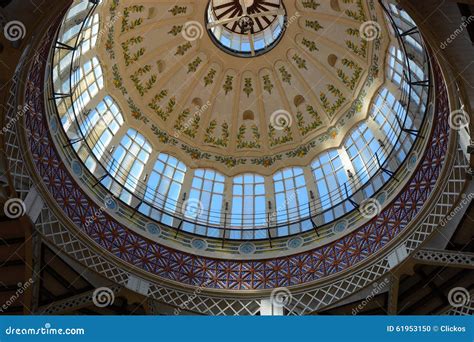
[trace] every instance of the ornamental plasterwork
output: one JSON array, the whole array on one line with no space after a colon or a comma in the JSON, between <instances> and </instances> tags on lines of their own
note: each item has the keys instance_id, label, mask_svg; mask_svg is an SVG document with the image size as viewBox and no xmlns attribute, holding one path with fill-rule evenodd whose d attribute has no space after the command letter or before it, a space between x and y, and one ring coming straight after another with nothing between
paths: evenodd
<instances>
[{"instance_id":1,"label":"ornamental plasterwork","mask_svg":"<svg viewBox=\"0 0 474 342\"><path fill-rule=\"evenodd\" d=\"M287 13L287 31L277 46L265 55L250 59L237 58L219 50L209 39L202 18L208 4L204 1L180 1L177 5L168 3L142 4L128 0L104 0L99 8L102 17L110 18L111 25L107 23L96 50L106 75L106 89L119 104L129 125L138 128L158 150L174 154L192 167L213 167L228 175L239 173L239 165L268 174L281 167L279 161L285 160L285 165L307 165L319 152L341 144L348 130L367 116L368 107L374 94L383 82L384 73L382 69L389 40L381 9L374 1L346 0L327 2L297 0L284 2ZM361 38L359 28L367 19L381 23L382 32L376 39L367 41ZM271 120L272 113L283 111L290 113L291 124L284 127L275 127ZM197 39L186 38L187 26L196 22L202 24Z\"/></svg>"}]
</instances>

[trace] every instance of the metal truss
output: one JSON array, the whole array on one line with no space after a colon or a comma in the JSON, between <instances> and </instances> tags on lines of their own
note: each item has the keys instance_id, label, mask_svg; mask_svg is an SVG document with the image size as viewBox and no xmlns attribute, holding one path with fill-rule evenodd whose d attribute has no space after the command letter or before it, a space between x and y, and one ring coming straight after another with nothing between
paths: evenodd
<instances>
[{"instance_id":1,"label":"metal truss","mask_svg":"<svg viewBox=\"0 0 474 342\"><path fill-rule=\"evenodd\" d=\"M455 267L471 269L474 269L474 253L461 252L444 250L440 250L422 249L413 256L413 260L417 263L431 265L436 266Z\"/></svg>"}]
</instances>

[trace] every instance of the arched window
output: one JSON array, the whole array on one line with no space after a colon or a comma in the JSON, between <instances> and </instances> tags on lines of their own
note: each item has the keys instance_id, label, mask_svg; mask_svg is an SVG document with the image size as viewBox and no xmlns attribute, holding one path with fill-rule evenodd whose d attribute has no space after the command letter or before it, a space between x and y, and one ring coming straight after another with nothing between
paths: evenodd
<instances>
[{"instance_id":1,"label":"arched window","mask_svg":"<svg viewBox=\"0 0 474 342\"><path fill-rule=\"evenodd\" d=\"M81 14L86 11L90 3L90 1L86 0L82 0L77 4L72 7L67 13L65 21L67 21L80 14Z\"/></svg>"},{"instance_id":2,"label":"arched window","mask_svg":"<svg viewBox=\"0 0 474 342\"><path fill-rule=\"evenodd\" d=\"M388 138L387 141L391 144L390 149L395 148L395 154L400 162L403 162L414 141L412 136L401 131L401 125L407 128L413 128L413 120L410 115L406 115L407 111L387 88L382 88L375 99L371 114L374 120L386 137Z\"/></svg>"},{"instance_id":3,"label":"arched window","mask_svg":"<svg viewBox=\"0 0 474 342\"><path fill-rule=\"evenodd\" d=\"M344 145L349 157L356 175L356 181L355 186L357 190L363 187L363 193L366 198L370 197L390 178L387 174L382 172L376 175L380 170L380 166L384 165L387 159L388 153L385 149L381 148L381 144L375 137L373 133L365 121L356 127L346 141ZM377 162L377 156L379 160Z\"/></svg>"},{"instance_id":4,"label":"arched window","mask_svg":"<svg viewBox=\"0 0 474 342\"><path fill-rule=\"evenodd\" d=\"M66 44L76 38L82 26L82 23L79 23L71 27L66 31L63 33L59 39L60 42Z\"/></svg>"},{"instance_id":5,"label":"arched window","mask_svg":"<svg viewBox=\"0 0 474 342\"><path fill-rule=\"evenodd\" d=\"M345 142L344 145L353 166L359 182L359 186L361 186L367 182L379 169L375 154L377 153L381 163L385 162L386 155L380 147L380 143L376 140L374 135L365 121L355 128Z\"/></svg>"},{"instance_id":6,"label":"arched window","mask_svg":"<svg viewBox=\"0 0 474 342\"><path fill-rule=\"evenodd\" d=\"M398 7L394 3L390 3L387 9L390 11L391 15L394 20L397 27L398 27L401 33L417 26L416 24L406 11ZM410 45L418 51L421 52L423 48L418 39L417 41L418 35L413 36L411 35L406 35L404 38Z\"/></svg>"},{"instance_id":7,"label":"arched window","mask_svg":"<svg viewBox=\"0 0 474 342\"><path fill-rule=\"evenodd\" d=\"M107 170L110 175L102 181L103 185L119 196L121 200L129 204L131 203L132 197L131 193L135 192L139 180L142 176L144 169L152 151L151 146L145 138L134 129L129 129L122 139L119 145L113 153L112 159L107 166Z\"/></svg>"},{"instance_id":8,"label":"arched window","mask_svg":"<svg viewBox=\"0 0 474 342\"><path fill-rule=\"evenodd\" d=\"M96 14L88 19L87 23L85 24L80 38L82 39L79 50L73 51L69 51L62 49L56 49L55 58L55 64L53 70L53 81L56 87L57 81L69 76L71 64L76 62L80 56L95 47L97 40L99 29L99 14ZM78 35L82 26L82 20L68 29L58 39L60 43L73 47L77 44ZM74 55L74 61L72 59Z\"/></svg>"},{"instance_id":9,"label":"arched window","mask_svg":"<svg viewBox=\"0 0 474 342\"><path fill-rule=\"evenodd\" d=\"M67 30L62 33L58 39L62 43L70 46L74 46L76 42L78 35L82 27L81 43L82 49L82 53L86 52L95 46L99 30L99 15L100 14L96 13L88 19L84 25L82 21L74 21L74 25L70 26Z\"/></svg>"},{"instance_id":10,"label":"arched window","mask_svg":"<svg viewBox=\"0 0 474 342\"><path fill-rule=\"evenodd\" d=\"M393 94L386 88L382 88L377 95L372 108L372 116L374 120L388 139L387 139L393 147L401 130L400 124L404 124L406 110L401 106ZM397 121L397 115L400 122Z\"/></svg>"},{"instance_id":11,"label":"arched window","mask_svg":"<svg viewBox=\"0 0 474 342\"><path fill-rule=\"evenodd\" d=\"M104 86L104 80L101 66L97 58L93 57L92 59L87 61L73 73L72 80L69 80L63 83L61 92L66 93L70 92L69 85L71 81L75 99L72 106L67 107L68 102L63 99L57 99L57 105L58 109L64 129L67 131L75 119L74 110L76 111L76 115L80 115L81 111L85 110L91 99L95 97Z\"/></svg>"},{"instance_id":12,"label":"arched window","mask_svg":"<svg viewBox=\"0 0 474 342\"><path fill-rule=\"evenodd\" d=\"M389 50L388 71L388 78L397 85L401 87L404 77L403 72L405 68L405 58L402 50L394 46L390 46Z\"/></svg>"},{"instance_id":13,"label":"arched window","mask_svg":"<svg viewBox=\"0 0 474 342\"><path fill-rule=\"evenodd\" d=\"M84 54L91 49L95 47L97 41L99 30L99 14L95 14L89 18L87 23L84 28L81 38L82 39L81 48L81 54Z\"/></svg>"},{"instance_id":14,"label":"arched window","mask_svg":"<svg viewBox=\"0 0 474 342\"><path fill-rule=\"evenodd\" d=\"M80 126L80 129L88 144L92 149L93 156L88 155L88 151L83 144L80 147L78 153L85 162L87 166L93 173L96 167L96 160L100 160L109 144L124 122L123 116L114 100L110 96L106 96L87 116Z\"/></svg>"},{"instance_id":15,"label":"arched window","mask_svg":"<svg viewBox=\"0 0 474 342\"><path fill-rule=\"evenodd\" d=\"M406 60L404 52L399 48L394 46L390 46L389 51L388 76L396 85L406 87L406 81L403 74L407 66L406 64L407 60ZM426 77L424 69L420 67L420 65L411 58L409 60L409 64L412 74L413 81L423 81Z\"/></svg>"},{"instance_id":16,"label":"arched window","mask_svg":"<svg viewBox=\"0 0 474 342\"><path fill-rule=\"evenodd\" d=\"M151 203L154 208L145 203L140 206L140 211L146 215L167 224L171 224L171 217L166 215L162 215L161 211L153 208L163 209L163 212L176 213L177 205L183 184L185 173L188 171L186 165L177 159L167 154L161 153L158 157L153 169L148 179L146 191L144 198L145 202Z\"/></svg>"},{"instance_id":17,"label":"arched window","mask_svg":"<svg viewBox=\"0 0 474 342\"><path fill-rule=\"evenodd\" d=\"M224 200L225 178L222 174L210 169L199 169L195 171L189 196L187 200L196 202L199 207L197 214L194 212L185 212L185 216L191 219L214 225L220 225L221 223L223 202Z\"/></svg>"},{"instance_id":18,"label":"arched window","mask_svg":"<svg viewBox=\"0 0 474 342\"><path fill-rule=\"evenodd\" d=\"M304 175L303 169L298 167L288 168L275 173L273 177L275 196L275 205L276 219L277 223L284 223L290 221L290 222L309 215L309 209L308 205L309 201L308 196L308 192ZM288 228L281 228L279 231L279 235L288 234ZM286 229L286 233L282 231Z\"/></svg>"},{"instance_id":19,"label":"arched window","mask_svg":"<svg viewBox=\"0 0 474 342\"><path fill-rule=\"evenodd\" d=\"M413 20L408 14L405 10L402 9L397 7L397 5L390 3L388 8L392 15L400 19L403 19L403 21L412 26L416 26L415 22Z\"/></svg>"},{"instance_id":20,"label":"arched window","mask_svg":"<svg viewBox=\"0 0 474 342\"><path fill-rule=\"evenodd\" d=\"M408 115L412 121L418 116L426 112L426 104L428 101L428 87L416 86L410 86L408 82L403 75L403 69L407 74L407 70L405 64L405 55L400 49L392 45L389 50L388 76L394 83L400 87L404 94L404 102L405 111L408 106L408 99L410 99ZM410 71L410 79L414 82L420 82L425 81L428 77L425 72L425 69L420 66L411 56L409 60ZM397 101L397 105L401 106L401 103ZM409 128L411 127L405 124L405 128Z\"/></svg>"},{"instance_id":21,"label":"arched window","mask_svg":"<svg viewBox=\"0 0 474 342\"><path fill-rule=\"evenodd\" d=\"M314 160L312 164L312 169L321 204L321 208L328 211L323 215L326 222L333 220L334 218L342 215L346 212L353 209L353 206L349 203L347 203L342 206L336 206L341 202L352 194L351 184L347 184L349 181L349 177L337 150L331 150L322 153L319 157ZM335 209L329 211L328 209L333 208Z\"/></svg>"},{"instance_id":22,"label":"arched window","mask_svg":"<svg viewBox=\"0 0 474 342\"><path fill-rule=\"evenodd\" d=\"M234 177L233 181L231 226L248 228L266 225L265 208L265 181L264 177L251 173ZM240 237L240 232L232 232L231 238Z\"/></svg>"}]
</instances>

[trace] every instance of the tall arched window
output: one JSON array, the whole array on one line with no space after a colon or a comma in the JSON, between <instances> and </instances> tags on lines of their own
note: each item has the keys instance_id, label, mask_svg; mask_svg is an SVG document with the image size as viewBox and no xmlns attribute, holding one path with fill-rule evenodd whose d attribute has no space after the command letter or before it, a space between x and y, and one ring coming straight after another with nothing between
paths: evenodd
<instances>
[{"instance_id":1,"label":"tall arched window","mask_svg":"<svg viewBox=\"0 0 474 342\"><path fill-rule=\"evenodd\" d=\"M407 111L387 88L382 88L375 99L371 115L384 134L391 145L390 148L395 148L395 154L400 162L403 162L414 141L413 137L409 134L402 132L401 125L407 128L413 128L413 120L411 115L407 115Z\"/></svg>"},{"instance_id":2,"label":"tall arched window","mask_svg":"<svg viewBox=\"0 0 474 342\"><path fill-rule=\"evenodd\" d=\"M82 23L79 23L71 27L63 33L59 39L60 42L66 44L69 42L70 42L75 39L80 31L81 27L82 27Z\"/></svg>"},{"instance_id":3,"label":"tall arched window","mask_svg":"<svg viewBox=\"0 0 474 342\"><path fill-rule=\"evenodd\" d=\"M398 18L403 19L403 21L412 26L416 26L415 22L413 20L408 14L406 11L400 8L396 5L392 3L390 3L388 8L392 15Z\"/></svg>"},{"instance_id":4,"label":"tall arched window","mask_svg":"<svg viewBox=\"0 0 474 342\"><path fill-rule=\"evenodd\" d=\"M375 154L377 153L381 163L385 162L386 155L380 147L380 143L376 140L374 135L365 121L355 128L345 142L344 145L353 166L356 174L360 183L360 186L366 183L379 169Z\"/></svg>"},{"instance_id":5,"label":"tall arched window","mask_svg":"<svg viewBox=\"0 0 474 342\"><path fill-rule=\"evenodd\" d=\"M397 85L401 88L404 93L404 99L403 108L399 109L399 111L409 109L408 114L410 120L412 120L405 125L405 128L411 128L415 122L415 118L418 117L425 113L428 100L428 87L420 86L410 86L407 80L402 76L404 67L405 59L404 53L398 48L394 46L391 46L389 52L389 56L388 77ZM409 60L410 71L410 79L414 82L420 82L425 81L428 77L425 72L425 69L420 66L411 56ZM395 101L397 107L402 107L402 105L399 101ZM410 101L408 107L408 97Z\"/></svg>"},{"instance_id":6,"label":"tall arched window","mask_svg":"<svg viewBox=\"0 0 474 342\"><path fill-rule=\"evenodd\" d=\"M372 108L372 117L387 138L391 145L393 147L401 130L401 126L397 120L397 116L401 124L403 124L405 120L406 112L392 93L386 88L382 88L377 95ZM412 120L408 118L407 120Z\"/></svg>"},{"instance_id":7,"label":"tall arched window","mask_svg":"<svg viewBox=\"0 0 474 342\"><path fill-rule=\"evenodd\" d=\"M390 178L387 174L382 172L376 175L380 170L380 166L384 165L389 153L382 148L380 142L375 137L373 133L365 121L355 128L345 142L344 145L350 159L356 175L356 181L355 185L357 189L363 188L363 193L366 198L370 197ZM378 156L378 162L376 156Z\"/></svg>"},{"instance_id":8,"label":"tall arched window","mask_svg":"<svg viewBox=\"0 0 474 342\"><path fill-rule=\"evenodd\" d=\"M304 175L303 169L298 167L288 168L275 173L273 177L275 196L275 205L276 219L277 223L283 223L300 219L309 215L309 209L308 205L309 201L308 196L308 192ZM279 228L279 235L285 234L289 233L288 228Z\"/></svg>"},{"instance_id":9,"label":"tall arched window","mask_svg":"<svg viewBox=\"0 0 474 342\"><path fill-rule=\"evenodd\" d=\"M391 15L394 20L397 27L399 28L400 32L405 32L412 28L417 26L416 24L406 11L397 7L394 3L389 3L388 10L390 11ZM404 38L410 45L418 51L421 52L423 48L419 40L416 39L420 36L415 35L415 39L412 35L406 35Z\"/></svg>"},{"instance_id":10,"label":"tall arched window","mask_svg":"<svg viewBox=\"0 0 474 342\"><path fill-rule=\"evenodd\" d=\"M265 226L267 221L265 215L265 210L266 206L265 202L265 181L264 177L254 174L250 173L234 177L233 181L231 226L240 227L249 228L261 226ZM231 233L231 237L234 238L240 237L240 232L234 232Z\"/></svg>"},{"instance_id":11,"label":"tall arched window","mask_svg":"<svg viewBox=\"0 0 474 342\"><path fill-rule=\"evenodd\" d=\"M407 61L404 52L399 48L392 45L389 50L388 77L396 84L400 86L405 86L404 72ZM411 58L409 60L409 65L412 75L413 81L420 81L425 80L426 77L424 69L420 67L420 65Z\"/></svg>"},{"instance_id":12,"label":"tall arched window","mask_svg":"<svg viewBox=\"0 0 474 342\"><path fill-rule=\"evenodd\" d=\"M90 1L86 0L82 0L71 8L68 12L66 16L65 21L67 21L81 14L86 11L90 4Z\"/></svg>"},{"instance_id":13,"label":"tall arched window","mask_svg":"<svg viewBox=\"0 0 474 342\"><path fill-rule=\"evenodd\" d=\"M185 216L192 220L195 220L213 225L220 225L222 218L222 211L224 198L225 178L222 174L210 169L199 169L195 171L188 199L188 201L196 202L199 208L197 214L195 211L185 212ZM205 234L210 232L201 232ZM195 228L198 230L202 228Z\"/></svg>"},{"instance_id":14,"label":"tall arched window","mask_svg":"<svg viewBox=\"0 0 474 342\"><path fill-rule=\"evenodd\" d=\"M145 138L134 129L129 129L122 139L119 145L113 153L112 159L107 166L107 170L110 175L102 181L103 185L119 196L125 202L130 204L132 199L131 193L135 192L139 180L142 176L144 169L152 151L151 146Z\"/></svg>"},{"instance_id":15,"label":"tall arched window","mask_svg":"<svg viewBox=\"0 0 474 342\"><path fill-rule=\"evenodd\" d=\"M321 208L324 210L328 210L324 215L325 222L328 222L342 215L346 212L353 209L353 206L349 203L347 203L342 206L336 206L349 196L353 195L352 194L351 184L346 184L350 181L345 168L337 150L331 150L322 153L312 164L312 168L321 204ZM335 207L332 211L328 209Z\"/></svg>"},{"instance_id":16,"label":"tall arched window","mask_svg":"<svg viewBox=\"0 0 474 342\"><path fill-rule=\"evenodd\" d=\"M81 48L81 54L84 54L90 50L95 47L97 41L99 30L99 14L95 14L89 18L84 28L81 36L82 42L80 46Z\"/></svg>"},{"instance_id":17,"label":"tall arched window","mask_svg":"<svg viewBox=\"0 0 474 342\"><path fill-rule=\"evenodd\" d=\"M109 144L124 122L123 116L114 100L110 96L106 96L88 115L80 126L80 129L92 151L93 156L88 155L88 149L83 145L81 145L78 152L82 159L85 160L86 165L92 173L96 167L96 159L100 160Z\"/></svg>"},{"instance_id":18,"label":"tall arched window","mask_svg":"<svg viewBox=\"0 0 474 342\"><path fill-rule=\"evenodd\" d=\"M70 92L69 85L71 82L75 100L74 101L72 106L67 106L68 102L63 99L57 99L57 105L58 109L64 129L67 131L71 126L75 119L74 110L76 111L76 115L80 115L81 111L85 110L91 99L95 97L104 86L104 80L101 66L97 58L93 57L92 59L87 61L73 73L72 80L68 80L62 84L61 92L66 93Z\"/></svg>"},{"instance_id":19,"label":"tall arched window","mask_svg":"<svg viewBox=\"0 0 474 342\"><path fill-rule=\"evenodd\" d=\"M185 175L187 169L186 165L177 159L167 154L161 153L158 157L153 169L148 179L145 197L145 202L151 203L152 207L145 203L140 206L140 211L146 215L167 224L171 224L171 217L166 215L162 215L162 212L154 208L162 209L164 212L175 213Z\"/></svg>"},{"instance_id":20,"label":"tall arched window","mask_svg":"<svg viewBox=\"0 0 474 342\"><path fill-rule=\"evenodd\" d=\"M57 81L69 76L71 64L76 62L80 56L84 54L88 51L95 47L97 40L99 29L99 14L95 14L93 17L89 18L86 24L82 27L82 21L72 26L61 35L58 40L63 44L74 47L77 41L81 27L83 31L80 38L82 39L79 50L73 51L69 51L61 49L56 49L55 64L53 68L53 80L56 89L57 85ZM72 59L74 55L74 61Z\"/></svg>"},{"instance_id":21,"label":"tall arched window","mask_svg":"<svg viewBox=\"0 0 474 342\"><path fill-rule=\"evenodd\" d=\"M387 73L388 71L388 78L393 82L399 86L401 86L404 78L404 74L403 74L405 67L405 58L402 50L394 46L390 46L389 51L388 68Z\"/></svg>"}]
</instances>

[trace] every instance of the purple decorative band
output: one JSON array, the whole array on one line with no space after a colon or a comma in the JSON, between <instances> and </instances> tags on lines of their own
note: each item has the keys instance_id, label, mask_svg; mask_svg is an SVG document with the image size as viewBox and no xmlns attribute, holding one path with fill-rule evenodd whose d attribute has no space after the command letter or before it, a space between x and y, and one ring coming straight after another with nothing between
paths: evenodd
<instances>
[{"instance_id":1,"label":"purple decorative band","mask_svg":"<svg viewBox=\"0 0 474 342\"><path fill-rule=\"evenodd\" d=\"M103 213L92 223L87 219L102 210L90 199L72 177L61 160L49 131L45 113L45 105L40 91L47 80L43 78L46 61L53 36L50 32L36 54L25 96L27 102L34 106L25 116L29 146L37 172L62 211L72 220L83 233L88 235L96 244L122 260L146 271L166 279L180 282L187 285L202 286L218 289L247 290L252 289L269 289L277 287L298 285L314 281L352 267L369 256L379 251L402 231L421 209L432 192L442 169L448 145L449 131L448 119L449 111L447 92L440 72L436 72L437 78L435 121L433 131L427 149L419 166L406 187L400 192L398 197L379 215L370 222L351 233L330 244L302 253L290 256L266 260L250 261L228 261L193 255L166 247L145 238L117 222L113 217Z\"/></svg>"}]
</instances>

